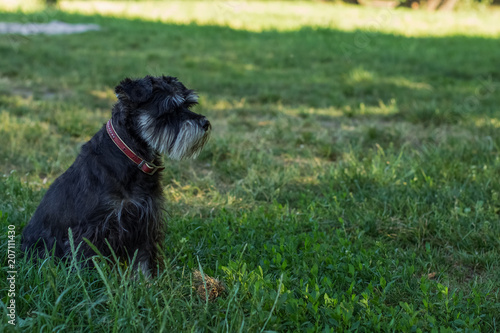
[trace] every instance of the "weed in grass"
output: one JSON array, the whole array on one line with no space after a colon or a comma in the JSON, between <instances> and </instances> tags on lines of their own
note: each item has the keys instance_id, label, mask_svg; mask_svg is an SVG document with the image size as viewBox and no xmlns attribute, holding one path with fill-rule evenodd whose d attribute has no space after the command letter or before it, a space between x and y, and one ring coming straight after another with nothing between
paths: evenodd
<instances>
[{"instance_id":1,"label":"weed in grass","mask_svg":"<svg viewBox=\"0 0 500 333\"><path fill-rule=\"evenodd\" d=\"M225 293L226 288L220 280L216 279L204 274L198 270L194 270L193 273L193 287L196 291L199 297L208 301L215 301L215 299L221 296Z\"/></svg>"}]
</instances>

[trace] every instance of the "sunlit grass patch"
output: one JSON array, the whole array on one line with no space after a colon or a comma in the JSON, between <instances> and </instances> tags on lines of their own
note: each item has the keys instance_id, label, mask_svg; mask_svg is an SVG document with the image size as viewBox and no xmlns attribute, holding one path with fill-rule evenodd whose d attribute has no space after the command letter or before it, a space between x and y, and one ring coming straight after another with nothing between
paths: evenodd
<instances>
[{"instance_id":1,"label":"sunlit grass patch","mask_svg":"<svg viewBox=\"0 0 500 333\"><path fill-rule=\"evenodd\" d=\"M258 2L236 1L205 1L171 2L165 3L151 2L147 3L93 1L95 2L62 1L61 8L68 11L89 14L101 14L120 17L139 18L179 23L194 23L206 25L220 25L243 30L257 31L273 29L282 30L294 30L304 26L327 28L334 28L347 31L357 30L380 31L399 33L409 36L414 35L444 35L460 33L467 33L472 30L493 36L498 35L500 31L494 23L500 16L498 12L465 13L453 14L445 13L425 14L421 12L411 14L405 11L398 11L391 9L379 9L350 7L345 5L313 2L298 2L286 3L275 1ZM338 11L342 11L343 15L339 16Z\"/></svg>"},{"instance_id":2,"label":"sunlit grass patch","mask_svg":"<svg viewBox=\"0 0 500 333\"><path fill-rule=\"evenodd\" d=\"M228 26L235 29L254 31L273 30L287 31L299 29L303 27L332 28L347 31L363 30L369 32L380 31L408 36L421 36L430 35L441 36L459 34L479 34L492 37L498 36L500 30L495 24L500 16L500 12L483 10L478 12L464 10L458 13L427 13L423 11L411 12L403 10L357 7L339 4L303 1L286 2L274 1L170 1L166 2L150 1L135 2L131 1L59 1L59 8L68 12L90 15L100 14L105 16L151 20L172 23ZM32 12L44 9L39 1L29 1L7 0L0 7L10 11L20 9L26 12ZM358 39L371 38L359 35Z\"/></svg>"}]
</instances>

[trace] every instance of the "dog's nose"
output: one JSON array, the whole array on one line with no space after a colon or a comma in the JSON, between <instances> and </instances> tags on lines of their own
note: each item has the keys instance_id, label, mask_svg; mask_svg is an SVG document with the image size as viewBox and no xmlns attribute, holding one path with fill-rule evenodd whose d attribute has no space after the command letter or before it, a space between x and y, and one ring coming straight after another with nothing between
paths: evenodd
<instances>
[{"instance_id":1,"label":"dog's nose","mask_svg":"<svg viewBox=\"0 0 500 333\"><path fill-rule=\"evenodd\" d=\"M200 124L205 131L207 131L211 126L210 122L205 118L203 118L202 120L201 118Z\"/></svg>"}]
</instances>

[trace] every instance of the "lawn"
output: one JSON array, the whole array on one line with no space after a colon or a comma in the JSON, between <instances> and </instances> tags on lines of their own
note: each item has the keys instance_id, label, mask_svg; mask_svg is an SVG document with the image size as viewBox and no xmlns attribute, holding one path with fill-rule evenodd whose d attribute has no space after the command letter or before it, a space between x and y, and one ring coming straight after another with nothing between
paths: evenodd
<instances>
[{"instance_id":1,"label":"lawn","mask_svg":"<svg viewBox=\"0 0 500 333\"><path fill-rule=\"evenodd\" d=\"M500 11L429 13L423 11L374 9L320 2L89 2L63 1L58 10L48 10L28 2L19 10L11 0L0 5L0 21L95 23L102 30L75 35L0 36L0 211L1 237L0 331L202 332L340 332L496 332L500 328ZM201 96L196 111L207 116L213 124L213 136L198 160L177 162L165 159L164 187L169 215L165 247L165 267L154 280L133 279L127 267L113 267L104 262L94 270L81 270L76 262L65 264L50 259L33 265L19 254L20 234L51 182L72 164L82 145L106 122L115 99L113 88L122 78L148 75L173 74ZM16 226L16 327L7 323L7 226ZM213 302L199 296L192 286L195 269L224 281L227 292Z\"/></svg>"}]
</instances>

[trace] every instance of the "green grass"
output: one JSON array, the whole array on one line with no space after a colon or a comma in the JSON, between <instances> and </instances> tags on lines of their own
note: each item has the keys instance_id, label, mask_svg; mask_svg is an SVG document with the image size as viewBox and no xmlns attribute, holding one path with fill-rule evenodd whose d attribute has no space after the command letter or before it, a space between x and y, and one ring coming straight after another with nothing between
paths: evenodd
<instances>
[{"instance_id":1,"label":"green grass","mask_svg":"<svg viewBox=\"0 0 500 333\"><path fill-rule=\"evenodd\" d=\"M102 263L98 270L83 271L74 263L64 265L51 259L34 266L17 255L16 327L7 324L5 267L2 271L0 305L3 313L0 330L36 332L42 331L157 332L193 331L418 332L494 332L500 330L500 66L500 12L427 13L404 10L391 11L317 3L253 3L249 2L144 4L128 3L62 2L60 11L47 11L31 5L18 12L4 3L0 21L45 22L52 20L101 24L103 31L67 36L0 36L0 209L2 266L7 267L7 225L16 225L18 246L20 234L51 182L72 164L80 148L108 119L114 99L113 87L125 76L172 74L199 92L201 103L195 110L207 116L213 124L213 137L197 161L165 162L164 182L169 214L165 253L166 269L151 281L130 278L131 271ZM219 277L227 285L227 293L212 303L204 302L192 288L192 272L200 267L210 276Z\"/></svg>"}]
</instances>

